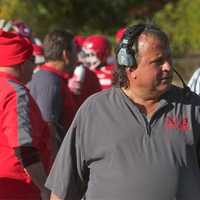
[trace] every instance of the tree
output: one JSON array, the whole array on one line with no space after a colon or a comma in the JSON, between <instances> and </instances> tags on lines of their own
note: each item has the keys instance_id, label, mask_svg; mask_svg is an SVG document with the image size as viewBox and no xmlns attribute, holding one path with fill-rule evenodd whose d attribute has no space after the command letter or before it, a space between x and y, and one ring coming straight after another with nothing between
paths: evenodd
<instances>
[{"instance_id":1,"label":"tree","mask_svg":"<svg viewBox=\"0 0 200 200\"><path fill-rule=\"evenodd\" d=\"M128 25L136 19L147 17L147 16L151 16L153 12L161 7L165 4L167 0L154 0L150 1L140 0L114 0L110 1L106 0L55 0L0 0L0 17L7 19L19 19L24 20L27 24L31 26L35 33L39 36L43 36L50 30L57 28L68 28L72 30L76 33L82 33L86 34L93 33L103 33L113 35L118 28L122 26Z\"/></svg>"},{"instance_id":2,"label":"tree","mask_svg":"<svg viewBox=\"0 0 200 200\"><path fill-rule=\"evenodd\" d=\"M199 13L200 1L198 0L194 0L190 1L186 0L180 0L176 3L170 3L165 6L164 9L160 10L159 12L155 14L154 18L155 22L159 24L169 35L172 42L172 47L174 51L177 55L186 54L194 54L199 52L200 48L200 28L199 24L200 18L200 11Z\"/></svg>"},{"instance_id":3,"label":"tree","mask_svg":"<svg viewBox=\"0 0 200 200\"><path fill-rule=\"evenodd\" d=\"M144 5L145 1L143 0L128 0L124 1L120 0L114 0L110 1L104 0L97 0L93 1L85 0L43 0L0 0L0 18L10 19L12 18L24 20L26 22L32 27L36 34L43 35L48 31L54 28L68 28L73 30L78 33L81 32L87 33L94 32L99 32L109 34L115 32L117 28L125 25L129 23L129 18L133 18L133 10L138 16L138 12L132 8L139 6L140 9Z\"/></svg>"}]
</instances>

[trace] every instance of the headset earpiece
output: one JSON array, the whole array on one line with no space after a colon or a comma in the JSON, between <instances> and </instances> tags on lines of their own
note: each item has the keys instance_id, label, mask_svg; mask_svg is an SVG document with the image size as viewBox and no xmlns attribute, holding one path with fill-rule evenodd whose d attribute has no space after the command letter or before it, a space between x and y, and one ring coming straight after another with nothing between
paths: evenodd
<instances>
[{"instance_id":1,"label":"headset earpiece","mask_svg":"<svg viewBox=\"0 0 200 200\"><path fill-rule=\"evenodd\" d=\"M119 65L123 65L127 67L131 67L136 65L136 60L134 56L134 51L130 51L128 48L128 40L125 38L124 38L121 43L119 49L117 56L117 60Z\"/></svg>"},{"instance_id":2,"label":"headset earpiece","mask_svg":"<svg viewBox=\"0 0 200 200\"><path fill-rule=\"evenodd\" d=\"M140 24L133 27L127 29L124 34L123 39L122 39L117 52L117 63L120 65L127 67L133 67L137 66L137 64L135 56L135 51L133 48L133 46L136 40L140 34L144 31L145 27L145 25L144 24Z\"/></svg>"}]
</instances>

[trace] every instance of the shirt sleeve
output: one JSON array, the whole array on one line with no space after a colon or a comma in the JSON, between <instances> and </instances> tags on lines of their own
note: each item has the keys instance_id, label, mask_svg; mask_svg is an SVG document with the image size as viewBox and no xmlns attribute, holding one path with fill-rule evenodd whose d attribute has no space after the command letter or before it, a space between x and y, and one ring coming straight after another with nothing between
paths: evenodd
<instances>
[{"instance_id":1,"label":"shirt sleeve","mask_svg":"<svg viewBox=\"0 0 200 200\"><path fill-rule=\"evenodd\" d=\"M15 87L16 91L11 92L6 98L5 100L3 118L4 119L2 125L5 134L7 138L9 144L12 148L16 148L22 146L32 146L32 136L31 134L32 130L30 116L30 100L29 95L27 91L21 87L16 86Z\"/></svg>"},{"instance_id":2,"label":"shirt sleeve","mask_svg":"<svg viewBox=\"0 0 200 200\"><path fill-rule=\"evenodd\" d=\"M188 149L186 150L188 153L188 157L190 157L190 159L188 163L188 166L182 166L179 173L179 182L176 196L176 200L197 200L200 198L199 181L200 177L199 168L196 167L194 153Z\"/></svg>"},{"instance_id":3,"label":"shirt sleeve","mask_svg":"<svg viewBox=\"0 0 200 200\"><path fill-rule=\"evenodd\" d=\"M83 196L86 190L87 183L88 179L88 170L85 164L81 147L81 144L79 136L79 131L75 121L74 121L69 130L64 140L58 153L52 168L46 182L46 187L49 189L61 199L72 200L80 200Z\"/></svg>"},{"instance_id":4,"label":"shirt sleeve","mask_svg":"<svg viewBox=\"0 0 200 200\"><path fill-rule=\"evenodd\" d=\"M196 94L200 94L200 69L199 69L195 71L188 83L188 86L191 90L192 91L196 93Z\"/></svg>"},{"instance_id":5,"label":"shirt sleeve","mask_svg":"<svg viewBox=\"0 0 200 200\"><path fill-rule=\"evenodd\" d=\"M200 159L200 132L199 134L200 126L200 105L199 107L200 98L198 95L192 94L190 101L191 101L192 108L191 115L192 117L191 126L193 129L193 133L194 145L190 146L190 145L186 146L185 150L187 159L188 159L187 166L184 165L180 166L179 177L177 188L176 200L188 200L193 199L191 200L196 200L200 199L200 192L199 188L200 182L200 167L199 163Z\"/></svg>"}]
</instances>

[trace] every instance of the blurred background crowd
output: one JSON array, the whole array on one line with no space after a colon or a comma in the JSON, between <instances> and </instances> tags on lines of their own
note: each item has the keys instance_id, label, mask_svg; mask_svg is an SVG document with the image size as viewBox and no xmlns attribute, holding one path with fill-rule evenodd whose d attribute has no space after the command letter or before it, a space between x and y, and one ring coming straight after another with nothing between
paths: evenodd
<instances>
[{"instance_id":1,"label":"blurred background crowd","mask_svg":"<svg viewBox=\"0 0 200 200\"><path fill-rule=\"evenodd\" d=\"M59 0L55 1L51 0L0 0L0 17L7 20L12 19L22 20L31 28L33 36L42 39L46 33L56 28L69 29L73 31L76 35L87 36L91 34L101 34L106 35L112 45L115 45L115 32L121 27L129 26L141 20L148 20L153 21L166 31L169 35L172 46L175 64L178 68L187 82L199 64L200 37L199 33L200 29L199 23L200 15L199 11L200 1L196 0L189 1L185 0L154 0L150 1L142 0L129 0L125 1L117 0L112 1L100 0L91 1L81 0L72 1L68 0Z\"/></svg>"},{"instance_id":2,"label":"blurred background crowd","mask_svg":"<svg viewBox=\"0 0 200 200\"><path fill-rule=\"evenodd\" d=\"M200 68L198 71L200 60L200 14L199 10L200 0L154 0L150 1L140 0L114 0L110 1L102 0L95 0L91 1L85 0L11 0L0 0L0 24L1 74L15 75L21 81L22 85L12 78L15 86L21 86L15 91L14 100L21 94L19 88L24 92L28 87L31 95L23 99L23 103L13 100L14 110L9 106L2 118L9 118L8 121L2 120L8 127L15 122L17 124L13 132L20 136L18 140L14 141L17 137L9 136L16 150L16 157L21 159L30 176L39 178L39 184L35 183L40 190L42 199L48 199L49 193L44 187L45 176L38 162L36 152L37 142L40 150L49 150L49 157L44 155L49 161L47 168L47 174L51 165L77 111L86 98L98 92L112 87L114 83L117 72L115 53L124 43L120 44L127 28L141 21L158 25L168 34L172 50L173 60L173 65L182 76L187 84L192 75L196 71L190 84L190 88L197 88L199 95L200 84L197 80L200 76ZM5 94L10 98L10 81L0 84ZM36 138L32 147L27 149L27 142L32 136ZM22 127L26 131L22 132L18 125L17 117L22 117ZM181 79L175 76L174 83L182 87ZM15 165L10 162L5 162L6 158L1 161L12 166L15 172ZM8 180L3 180L2 185L7 188ZM34 127L33 131L27 128L29 124ZM32 104L25 104L30 97ZM18 183L12 183L17 191ZM5 157L9 157L9 153L2 153ZM31 165L36 163L36 167L29 169ZM30 137L23 133L32 132ZM28 110L30 106L30 113L21 111ZM21 174L28 176L22 169ZM7 98L2 98L0 102L4 102ZM44 144L52 148L46 149ZM1 125L6 132L9 128L5 128ZM21 105L23 109L16 109ZM13 113L14 117L7 117ZM5 195L10 195L7 190ZM12 155L18 164L18 160ZM52 141L46 142L47 138ZM10 167L4 168L9 171ZM31 199L24 196L24 199ZM123 74L119 78L123 79ZM46 135L41 134L46 131ZM4 142L0 146L4 147ZM13 174L18 176L18 172ZM4 85L8 84L7 89Z\"/></svg>"}]
</instances>

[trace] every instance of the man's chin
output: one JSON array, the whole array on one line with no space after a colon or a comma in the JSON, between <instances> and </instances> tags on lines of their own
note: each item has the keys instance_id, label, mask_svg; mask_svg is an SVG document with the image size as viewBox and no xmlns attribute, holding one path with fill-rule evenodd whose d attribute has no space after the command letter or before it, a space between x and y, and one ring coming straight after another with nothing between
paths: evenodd
<instances>
[{"instance_id":1,"label":"man's chin","mask_svg":"<svg viewBox=\"0 0 200 200\"><path fill-rule=\"evenodd\" d=\"M166 92L170 87L171 86L171 82L167 82L169 83L162 84L159 86L158 91L162 94Z\"/></svg>"}]
</instances>

